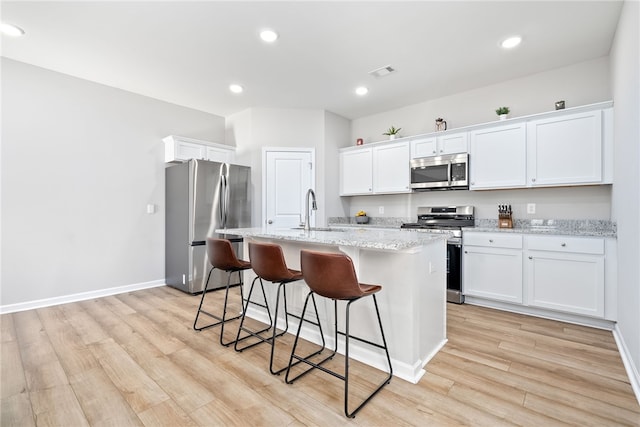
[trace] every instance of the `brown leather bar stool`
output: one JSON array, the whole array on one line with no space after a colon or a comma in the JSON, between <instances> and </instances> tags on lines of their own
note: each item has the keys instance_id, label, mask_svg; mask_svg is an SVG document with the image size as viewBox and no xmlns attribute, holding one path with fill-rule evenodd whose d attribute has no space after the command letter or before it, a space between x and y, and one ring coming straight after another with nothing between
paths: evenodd
<instances>
[{"instance_id":1,"label":"brown leather bar stool","mask_svg":"<svg viewBox=\"0 0 640 427\"><path fill-rule=\"evenodd\" d=\"M209 272L196 317L194 322L193 329L198 331L219 325L221 325L220 338L220 344L227 347L235 341L223 342L224 330L225 323L240 318L241 315L229 318L226 317L227 311L227 305L230 288L240 286L241 301L243 301L243 288L242 271L252 268L250 262L237 259L230 241L225 239L207 238L207 253L209 261L212 267ZM212 273L214 269L224 270L227 274L227 283L225 289L225 296L222 317L208 312L202 309L203 302L207 293L207 289ZM197 327L198 320L201 313L219 321L201 327ZM232 274L238 272L239 283L231 284L231 278Z\"/></svg>"},{"instance_id":2,"label":"brown leather bar stool","mask_svg":"<svg viewBox=\"0 0 640 427\"><path fill-rule=\"evenodd\" d=\"M235 345L236 351L242 351L262 343L269 343L271 347L269 366L270 372L275 375L289 368L288 364L276 371L273 366L276 343L276 338L280 337L288 331L290 315L300 320L300 325L305 321L318 327L322 338L322 347L306 357L311 357L322 352L325 347L324 335L320 324L297 316L287 311L286 284L302 280L302 274L299 270L288 269L282 249L278 244L249 242L249 255L253 269L257 276L252 283L240 323ZM249 303L261 305L250 300L256 280L260 280L263 296L269 318L270 326L258 331L252 331L244 326L245 317ZM274 318L271 317L263 285L263 279L273 283L278 283ZM281 292L284 308L285 329L277 333L277 324ZM260 341L238 348L238 342L251 337L255 337ZM316 318L319 319L315 298L312 297ZM272 328L271 336L266 337L261 334ZM241 338L241 331L248 334Z\"/></svg>"},{"instance_id":3,"label":"brown leather bar stool","mask_svg":"<svg viewBox=\"0 0 640 427\"><path fill-rule=\"evenodd\" d=\"M301 250L301 267L304 280L311 290L306 298L302 315L304 316L309 298L314 293L333 300L335 313L335 338L336 346L339 333L345 336L345 362L344 375L328 369L295 354L295 350L298 342L300 329L298 330L290 358L290 367L293 360L296 359L339 378L345 382L344 401L344 412L347 417L353 418L360 409L391 380L392 374L391 362L388 350L375 294L383 288L379 285L359 284L351 258L344 254L334 253L326 253ZM389 367L388 377L361 403L350 413L348 407L349 385L349 343L351 338L380 349L384 349ZM372 295L383 344L371 342L349 334L349 312L351 304L360 299ZM338 331L337 310L337 300L346 301L346 317L344 333ZM285 379L289 385L307 372L301 374L290 380L288 370Z\"/></svg>"}]
</instances>

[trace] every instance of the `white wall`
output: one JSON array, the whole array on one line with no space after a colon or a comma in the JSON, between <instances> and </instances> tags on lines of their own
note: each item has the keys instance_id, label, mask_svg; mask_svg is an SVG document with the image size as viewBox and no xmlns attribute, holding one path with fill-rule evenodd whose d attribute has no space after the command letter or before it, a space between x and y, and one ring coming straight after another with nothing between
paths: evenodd
<instances>
[{"instance_id":1,"label":"white wall","mask_svg":"<svg viewBox=\"0 0 640 427\"><path fill-rule=\"evenodd\" d=\"M553 110L555 101L565 100L567 107L576 106L611 100L611 94L609 76L609 57L604 57L599 59L593 60L484 87L442 98L431 100L378 114L352 120L351 142L353 146L357 138L363 138L366 143L384 140L388 137L381 135L389 126L402 127L401 136L408 136L435 131L435 119L441 117L446 120L449 129L497 120L495 109L501 106L509 106L511 110L510 117L523 116Z\"/></svg>"},{"instance_id":2,"label":"white wall","mask_svg":"<svg viewBox=\"0 0 640 427\"><path fill-rule=\"evenodd\" d=\"M164 155L162 137L173 134L220 142L224 142L224 118L145 97L18 62L2 58L2 214L1 306L110 288L164 280ZM156 204L158 211L152 215L146 214L146 204Z\"/></svg>"},{"instance_id":3,"label":"white wall","mask_svg":"<svg viewBox=\"0 0 640 427\"><path fill-rule=\"evenodd\" d=\"M638 261L640 256L640 174L638 166L640 161L640 5L637 1L625 1L612 48L611 57L613 96L615 104L614 133L616 145L614 166L616 171L622 171L614 186L612 195L613 215L618 224L618 313L618 327L635 371L636 394L640 402L640 265Z\"/></svg>"},{"instance_id":4,"label":"white wall","mask_svg":"<svg viewBox=\"0 0 640 427\"><path fill-rule=\"evenodd\" d=\"M253 204L252 209L252 221L254 226L262 225L262 147L302 147L315 149L316 169L315 177L316 181L315 190L318 202L316 222L317 226L324 225L327 216L340 216L346 214L338 197L337 164L337 149L348 140L349 120L323 110L313 109L252 108L229 116L226 121L226 131L227 143L237 146L236 160L252 167ZM327 178L332 173L336 175Z\"/></svg>"},{"instance_id":5,"label":"white wall","mask_svg":"<svg viewBox=\"0 0 640 427\"><path fill-rule=\"evenodd\" d=\"M589 104L612 99L608 57L594 60L485 87L443 98L432 100L379 114L353 120L351 139L364 138L366 142L383 140L382 131L392 125L403 128L402 136L434 132L435 118L442 117L447 120L449 129L497 120L494 109L503 105L511 107L511 118L553 110L555 101L565 99L567 107ZM611 186L584 187L482 191L458 191L414 193L409 195L379 196L363 196L346 198L350 217L362 208L372 216L415 218L417 206L440 205L460 205L467 204L475 206L477 218L496 218L497 204L512 204L515 219L547 218L564 219L611 219ZM536 214L532 215L526 213L526 203L536 203ZM378 214L380 206L384 206L384 215Z\"/></svg>"},{"instance_id":6,"label":"white wall","mask_svg":"<svg viewBox=\"0 0 640 427\"><path fill-rule=\"evenodd\" d=\"M433 191L408 194L376 196L365 196L351 197L349 216L354 216L359 210L363 210L373 217L396 217L416 219L417 206L474 205L476 218L497 219L497 204L512 204L515 219L551 218L556 219L610 219L611 193L611 186L588 186L586 187L521 189L505 190L481 191ZM536 203L536 214L527 214L527 203ZM384 207L384 215L378 214L380 205Z\"/></svg>"}]
</instances>

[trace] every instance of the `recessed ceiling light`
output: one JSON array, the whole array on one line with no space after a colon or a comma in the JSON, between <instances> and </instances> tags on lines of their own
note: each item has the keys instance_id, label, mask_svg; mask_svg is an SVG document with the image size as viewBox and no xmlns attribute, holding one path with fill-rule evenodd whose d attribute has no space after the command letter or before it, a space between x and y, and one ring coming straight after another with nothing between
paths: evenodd
<instances>
[{"instance_id":1,"label":"recessed ceiling light","mask_svg":"<svg viewBox=\"0 0 640 427\"><path fill-rule=\"evenodd\" d=\"M229 87L230 91L234 93L241 93L243 92L243 88L241 85L235 84L231 84Z\"/></svg>"},{"instance_id":2,"label":"recessed ceiling light","mask_svg":"<svg viewBox=\"0 0 640 427\"><path fill-rule=\"evenodd\" d=\"M368 92L368 88L363 86L355 88L355 92L356 94L362 96L367 94Z\"/></svg>"},{"instance_id":3,"label":"recessed ceiling light","mask_svg":"<svg viewBox=\"0 0 640 427\"><path fill-rule=\"evenodd\" d=\"M260 32L260 38L264 41L270 43L271 43L278 39L278 33L272 30L267 29Z\"/></svg>"},{"instance_id":4,"label":"recessed ceiling light","mask_svg":"<svg viewBox=\"0 0 640 427\"><path fill-rule=\"evenodd\" d=\"M501 47L506 49L510 49L515 47L517 46L521 43L522 39L520 36L514 36L506 39L501 42Z\"/></svg>"},{"instance_id":5,"label":"recessed ceiling light","mask_svg":"<svg viewBox=\"0 0 640 427\"><path fill-rule=\"evenodd\" d=\"M25 31L21 28L14 25L5 23L1 23L0 26L0 32L5 35L13 37L19 37L24 35Z\"/></svg>"}]
</instances>

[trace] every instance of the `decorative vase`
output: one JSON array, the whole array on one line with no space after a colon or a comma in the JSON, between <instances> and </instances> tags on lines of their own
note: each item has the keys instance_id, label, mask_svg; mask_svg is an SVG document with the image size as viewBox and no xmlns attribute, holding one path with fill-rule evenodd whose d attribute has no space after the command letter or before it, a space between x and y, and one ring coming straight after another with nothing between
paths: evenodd
<instances>
[{"instance_id":1,"label":"decorative vase","mask_svg":"<svg viewBox=\"0 0 640 427\"><path fill-rule=\"evenodd\" d=\"M499 115L499 120L506 120L508 116L507 114L503 114Z\"/></svg>"},{"instance_id":2,"label":"decorative vase","mask_svg":"<svg viewBox=\"0 0 640 427\"><path fill-rule=\"evenodd\" d=\"M389 140L395 140L396 138L396 134L391 134L393 135L389 135Z\"/></svg>"}]
</instances>

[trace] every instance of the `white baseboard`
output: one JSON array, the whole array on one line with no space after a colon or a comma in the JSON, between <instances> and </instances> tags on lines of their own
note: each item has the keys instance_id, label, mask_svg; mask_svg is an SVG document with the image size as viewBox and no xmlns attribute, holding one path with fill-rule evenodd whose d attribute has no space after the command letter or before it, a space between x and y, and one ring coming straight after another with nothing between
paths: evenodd
<instances>
[{"instance_id":1,"label":"white baseboard","mask_svg":"<svg viewBox=\"0 0 640 427\"><path fill-rule=\"evenodd\" d=\"M20 303L4 305L0 305L0 314L4 314L34 309L92 299L118 294L156 287L165 285L165 280L161 279L153 281L92 291L73 294L37 300Z\"/></svg>"},{"instance_id":2,"label":"white baseboard","mask_svg":"<svg viewBox=\"0 0 640 427\"><path fill-rule=\"evenodd\" d=\"M640 403L640 374L637 368L634 364L631 356L621 333L620 333L618 325L616 324L613 330L613 334L621 357L631 385L639 405Z\"/></svg>"}]
</instances>

